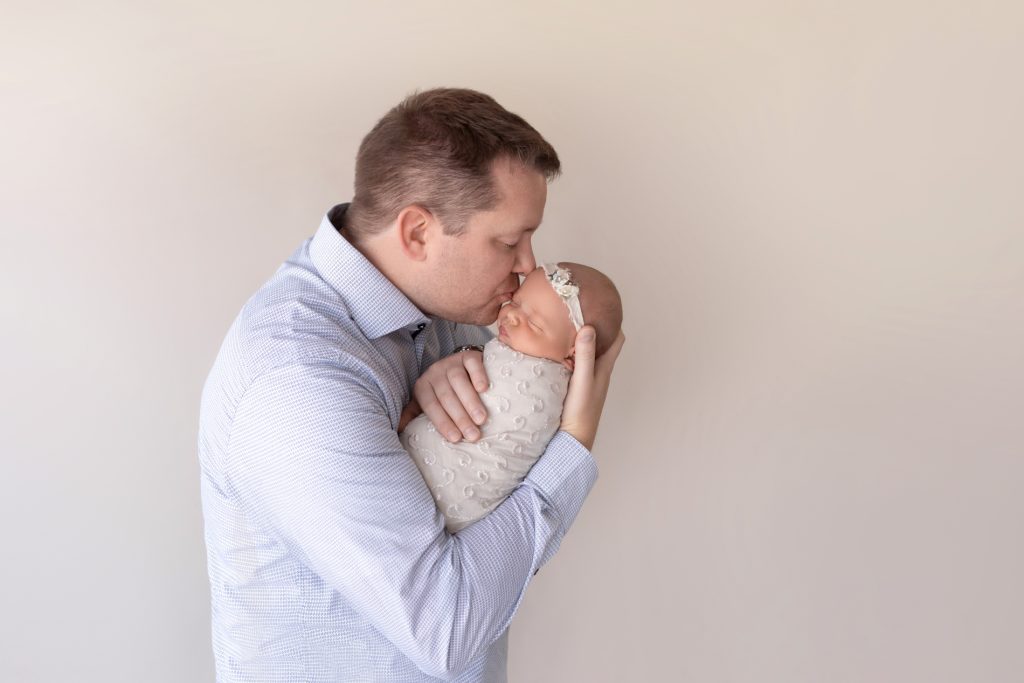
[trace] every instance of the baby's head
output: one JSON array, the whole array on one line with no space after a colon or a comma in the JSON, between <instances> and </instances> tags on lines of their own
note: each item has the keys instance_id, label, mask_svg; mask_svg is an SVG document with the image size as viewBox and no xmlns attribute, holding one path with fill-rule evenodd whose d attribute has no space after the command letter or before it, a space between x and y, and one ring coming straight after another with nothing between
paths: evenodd
<instances>
[{"instance_id":1,"label":"baby's head","mask_svg":"<svg viewBox=\"0 0 1024 683\"><path fill-rule=\"evenodd\" d=\"M498 317L499 341L520 352L561 362L572 370L575 339L577 332L566 300L556 290L556 285L541 266L528 275L513 296L512 301L500 309ZM568 270L571 274L570 286L559 287L572 301L573 284L578 288L578 299L584 324L593 326L597 333L597 355L602 354L618 336L622 320L621 299L612 281L598 270L579 264L564 262L556 264L558 268Z\"/></svg>"}]
</instances>

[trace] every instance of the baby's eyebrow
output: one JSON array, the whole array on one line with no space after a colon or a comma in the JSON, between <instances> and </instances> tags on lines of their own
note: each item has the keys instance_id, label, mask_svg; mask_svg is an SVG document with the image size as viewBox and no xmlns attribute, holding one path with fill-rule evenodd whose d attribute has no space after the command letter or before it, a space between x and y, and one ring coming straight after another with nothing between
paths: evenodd
<instances>
[{"instance_id":1,"label":"baby's eyebrow","mask_svg":"<svg viewBox=\"0 0 1024 683\"><path fill-rule=\"evenodd\" d=\"M542 327L546 326L546 319L541 315L539 311L534 310L531 308L528 312L527 316L531 322L538 324Z\"/></svg>"}]
</instances>

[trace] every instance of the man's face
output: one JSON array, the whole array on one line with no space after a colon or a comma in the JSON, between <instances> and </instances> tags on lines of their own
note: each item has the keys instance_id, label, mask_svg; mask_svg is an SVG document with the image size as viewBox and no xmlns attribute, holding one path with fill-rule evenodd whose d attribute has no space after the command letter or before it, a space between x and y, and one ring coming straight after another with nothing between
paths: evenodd
<instances>
[{"instance_id":1,"label":"man's face","mask_svg":"<svg viewBox=\"0 0 1024 683\"><path fill-rule=\"evenodd\" d=\"M486 325L494 322L502 304L510 300L519 283L518 275L530 273L536 266L531 240L533 233L541 224L548 186L542 173L500 158L492 168L493 181L500 198L494 209L473 213L462 235L440 235L430 284L432 304L430 312L445 319L463 323Z\"/></svg>"},{"instance_id":2,"label":"man's face","mask_svg":"<svg viewBox=\"0 0 1024 683\"><path fill-rule=\"evenodd\" d=\"M568 308L552 287L542 269L538 268L528 275L510 302L501 309L498 316L499 340L514 349L523 353L556 361L562 361L572 353L576 330L570 319Z\"/></svg>"}]
</instances>

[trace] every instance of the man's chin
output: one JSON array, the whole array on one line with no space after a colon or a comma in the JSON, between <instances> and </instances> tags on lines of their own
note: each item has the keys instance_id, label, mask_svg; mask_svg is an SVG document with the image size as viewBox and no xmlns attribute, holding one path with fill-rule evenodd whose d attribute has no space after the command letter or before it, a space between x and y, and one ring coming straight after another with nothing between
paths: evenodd
<instances>
[{"instance_id":1,"label":"man's chin","mask_svg":"<svg viewBox=\"0 0 1024 683\"><path fill-rule=\"evenodd\" d=\"M440 317L459 324L467 324L483 326L488 326L496 322L500 310L504 302L509 297L496 297L484 308L473 311L466 311L450 317L442 315Z\"/></svg>"},{"instance_id":2,"label":"man's chin","mask_svg":"<svg viewBox=\"0 0 1024 683\"><path fill-rule=\"evenodd\" d=\"M476 320L473 324L483 326L487 326L491 325L497 321L498 316L501 306L500 304L488 308L486 311L480 313Z\"/></svg>"},{"instance_id":3,"label":"man's chin","mask_svg":"<svg viewBox=\"0 0 1024 683\"><path fill-rule=\"evenodd\" d=\"M497 321L498 315L498 310L496 310L492 313L489 313L481 317L478 321L472 324L483 326L489 326L493 324Z\"/></svg>"}]
</instances>

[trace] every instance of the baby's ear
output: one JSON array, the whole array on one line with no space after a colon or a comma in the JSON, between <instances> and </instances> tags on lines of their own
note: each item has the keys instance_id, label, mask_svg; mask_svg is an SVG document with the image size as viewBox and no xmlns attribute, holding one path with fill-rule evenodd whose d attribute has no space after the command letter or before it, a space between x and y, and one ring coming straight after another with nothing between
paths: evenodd
<instances>
[{"instance_id":1,"label":"baby's ear","mask_svg":"<svg viewBox=\"0 0 1024 683\"><path fill-rule=\"evenodd\" d=\"M562 362L563 366L567 368L570 372L574 372L574 358L571 356L565 358Z\"/></svg>"}]
</instances>

